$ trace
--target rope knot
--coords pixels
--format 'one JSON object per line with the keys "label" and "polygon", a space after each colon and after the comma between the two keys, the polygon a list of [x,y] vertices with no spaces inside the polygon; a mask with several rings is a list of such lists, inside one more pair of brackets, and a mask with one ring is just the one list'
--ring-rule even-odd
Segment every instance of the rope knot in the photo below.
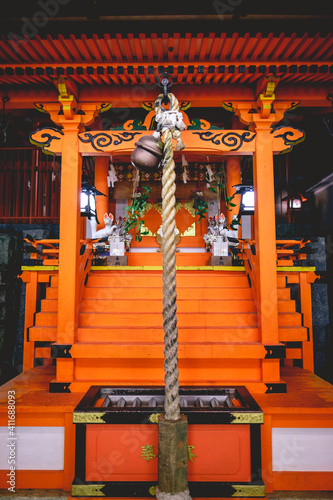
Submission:
{"label": "rope knot", "polygon": [[162,104],[163,94],[159,95],[155,102],[154,106],[156,115],[157,131],[152,135],[156,135],[160,136],[160,134],[165,132],[167,129],[171,131],[172,136],[177,142],[175,150],[179,151],[185,148],[185,145],[181,139],[181,131],[186,129],[183,119],[183,115],[179,110],[179,104],[177,98],[173,94],[169,93],[168,96],[170,104],[169,110],[162,108]]}

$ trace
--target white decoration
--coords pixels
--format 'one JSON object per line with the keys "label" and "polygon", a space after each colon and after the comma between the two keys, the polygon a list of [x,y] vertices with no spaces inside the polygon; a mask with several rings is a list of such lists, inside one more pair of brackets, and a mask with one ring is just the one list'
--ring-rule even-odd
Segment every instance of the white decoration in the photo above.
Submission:
{"label": "white decoration", "polygon": [[110,256],[124,256],[125,254],[125,244],[123,240],[121,240],[120,236],[113,235],[109,237],[109,248]]}
{"label": "white decoration", "polygon": [[208,187],[209,187],[211,182],[214,180],[214,175],[210,165],[208,164],[207,163],[206,167],[208,178],[207,188]]}
{"label": "white decoration", "polygon": [[183,175],[183,181],[185,185],[189,179],[188,173],[187,172],[188,162],[187,162],[184,154],[182,154],[182,166],[184,170]]}
{"label": "white decoration", "polygon": [[183,179],[184,184],[186,184],[189,179],[189,176],[188,175],[186,166],[184,166]]}
{"label": "white decoration", "polygon": [[110,168],[108,174],[107,180],[108,186],[109,188],[110,186],[114,187],[114,182],[118,181],[116,174],[115,168],[111,160],[110,164]]}
{"label": "white decoration", "polygon": [[120,217],[115,225],[113,226],[114,230],[112,234],[108,237],[109,245],[109,249],[110,255],[115,256],[125,256],[125,250],[129,251],[131,239],[132,239],[132,235],[128,234],[125,230],[125,224],[127,219]]}
{"label": "white decoration", "polygon": [[186,127],[183,121],[183,116],[181,112],[177,111],[170,110],[166,110],[161,113],[157,114],[155,118],[159,129],[161,129],[163,134],[167,129],[173,129],[175,128],[179,130],[185,130]]}
{"label": "white decoration", "polygon": [[225,237],[221,236],[217,236],[216,239],[217,240],[212,243],[212,254],[215,256],[228,256],[228,243]]}
{"label": "white decoration", "polygon": [[0,427],[0,469],[9,470],[8,460],[10,447],[8,446],[11,442],[16,444],[11,447],[13,453],[15,450],[15,464],[16,470],[64,470],[64,427],[42,427],[16,426],[14,438],[10,438],[8,431],[8,427]]}
{"label": "white decoration", "polygon": [[205,234],[203,238],[206,244],[207,251],[212,251],[213,256],[228,256],[228,247],[237,245],[239,242],[230,242],[228,238],[238,239],[238,229],[232,230],[227,228],[225,216],[222,212],[219,217],[218,213],[214,218],[209,216],[208,225],[208,233]]}
{"label": "white decoration", "polygon": [[87,238],[88,237],[92,239],[97,239],[104,238],[109,236],[113,233],[115,229],[115,225],[113,224],[114,218],[112,214],[111,213],[109,214],[105,213],[103,218],[105,226],[105,227],[97,231],[96,229],[97,227],[97,222],[96,217],[91,217],[91,218],[87,223],[90,227],[90,235],[87,234]]}
{"label": "white decoration", "polygon": [[333,471],[333,428],[272,428],[272,451],[273,471]]}

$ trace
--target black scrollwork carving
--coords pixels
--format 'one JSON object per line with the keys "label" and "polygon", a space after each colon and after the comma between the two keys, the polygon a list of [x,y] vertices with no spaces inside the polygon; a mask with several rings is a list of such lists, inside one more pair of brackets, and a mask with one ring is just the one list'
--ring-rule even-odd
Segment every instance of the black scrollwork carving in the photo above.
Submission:
{"label": "black scrollwork carving", "polygon": [[53,135],[52,133],[46,132],[45,132],[41,134],[39,139],[37,139],[38,135],[43,129],[32,132],[29,139],[32,144],[37,145],[37,146],[42,148],[42,151],[49,154],[48,148],[49,148],[53,140],[60,140],[60,135],[64,135],[64,134],[61,130],[48,127],[46,130],[50,131],[50,130],[55,132],[59,135]]}
{"label": "black scrollwork carving", "polygon": [[92,134],[89,132],[85,132],[79,135],[80,141],[84,143],[91,143],[91,146],[97,151],[103,151],[114,142],[115,147],[119,145],[123,142],[127,142],[133,140],[134,137],[139,134],[140,136],[140,132],[121,132],[116,134],[112,133],[101,132],[96,134]]}
{"label": "black scrollwork carving", "polygon": [[[112,137],[106,133],[101,132],[94,135],[88,132],[84,132],[84,133],[79,135],[79,138],[81,142],[86,143],[91,143],[92,147],[97,151],[103,151],[104,148],[107,147],[112,144]],[[84,136],[85,138],[81,137]]]}
{"label": "black scrollwork carving", "polygon": [[236,146],[230,151],[236,151],[242,146],[243,142],[250,142],[254,139],[255,135],[250,132],[246,131],[241,134],[238,134],[234,132],[230,132],[226,134],[222,137],[222,143],[227,146],[230,147]]}
{"label": "black scrollwork carving", "polygon": [[[278,134],[274,134],[279,130],[283,131],[286,127],[282,126],[274,129],[270,132],[275,135],[274,136],[275,139],[279,138],[283,138],[284,144],[288,147],[282,152],[284,153],[292,150],[294,146],[302,142],[305,138],[305,132],[297,128],[293,128],[288,130],[286,130],[282,133]],[[300,132],[302,136],[297,136],[295,133],[296,131]],[[296,137],[297,138],[292,138],[296,136]]]}
{"label": "black scrollwork carving", "polygon": [[124,141],[127,142],[133,140],[134,136],[142,134],[139,132],[123,132],[119,134],[114,134],[114,138],[115,137],[118,139],[114,140],[114,145],[116,145],[116,146],[120,144]]}
{"label": "black scrollwork carving", "polygon": [[45,111],[44,105],[41,103],[34,103],[35,108],[39,111],[44,113],[49,114],[47,111],[46,109]]}
{"label": "black scrollwork carving", "polygon": [[209,141],[216,145],[222,144],[230,148],[230,151],[235,151],[239,150],[242,146],[244,142],[250,142],[254,139],[255,135],[253,132],[246,131],[241,134],[232,131],[227,133],[223,132],[218,132],[218,133],[211,131],[207,131],[205,132],[193,132],[193,134],[199,135],[200,139],[204,141]]}

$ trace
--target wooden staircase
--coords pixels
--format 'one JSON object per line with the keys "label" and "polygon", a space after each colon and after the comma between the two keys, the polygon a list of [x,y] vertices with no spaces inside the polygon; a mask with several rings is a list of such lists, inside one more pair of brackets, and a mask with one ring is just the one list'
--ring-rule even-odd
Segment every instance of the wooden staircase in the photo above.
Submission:
{"label": "wooden staircase", "polygon": [[[35,316],[35,325],[29,330],[29,341],[52,342],[52,356],[56,358],[66,358],[73,363],[74,381],[56,380],[52,389],[56,391],[65,385],[66,390],[77,391],[85,390],[92,385],[162,385],[164,375],[163,360],[162,271],[128,270],[91,271],[86,286],[80,308],[77,341],[71,346],[56,345],[57,325],[57,276],[52,276],[45,298],[41,303],[41,311]],[[272,380],[265,379],[263,364],[267,359],[276,364],[285,353],[284,344],[266,346],[261,343],[256,311],[248,279],[244,271],[185,270],[177,272],[177,310],[179,341],[178,355],[179,359],[180,383],[186,385],[245,385],[250,389],[260,391],[285,390],[278,374]],[[301,314],[295,311],[295,303],[291,298],[284,277],[278,276],[279,342],[304,341],[307,337],[307,330],[303,327]]]}

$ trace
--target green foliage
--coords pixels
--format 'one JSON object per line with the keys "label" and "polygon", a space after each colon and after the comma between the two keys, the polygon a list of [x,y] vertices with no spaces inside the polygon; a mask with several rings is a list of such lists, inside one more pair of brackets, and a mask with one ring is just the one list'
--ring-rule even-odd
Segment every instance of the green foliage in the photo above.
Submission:
{"label": "green foliage", "polygon": [[234,198],[235,194],[234,195],[230,197],[226,197],[225,199],[226,203],[226,209],[230,211],[231,211],[231,208],[229,207],[234,207],[237,205],[231,202]]}
{"label": "green foliage", "polygon": [[199,222],[204,218],[207,218],[205,214],[208,212],[208,206],[207,201],[203,198],[199,198],[196,207],[194,207],[195,209],[196,215],[199,215],[198,223]]}
{"label": "green foliage", "polygon": [[148,231],[142,232],[141,229],[144,224],[144,220],[142,220],[142,217],[146,208],[148,200],[148,194],[151,192],[152,188],[144,186],[142,188],[138,188],[136,192],[132,198],[132,203],[128,206],[126,208],[128,215],[126,219],[125,226],[126,233],[133,229],[135,232],[135,241],[142,241],[142,236],[148,234]]}
{"label": "green foliage", "polygon": [[232,230],[236,230],[238,226],[240,226],[241,225],[240,220],[238,217],[234,219],[233,219],[230,224],[230,229]]}
{"label": "green foliage", "polygon": [[[206,174],[205,181],[209,186],[209,191],[216,193],[217,199],[220,200],[220,194],[223,193],[225,194],[226,209],[230,211],[237,205],[233,202],[235,194],[230,197],[226,196],[226,186],[225,173],[224,166],[222,166],[219,171],[214,173],[212,181],[210,180],[208,174]],[[208,211],[208,207],[207,202],[202,202],[196,209],[196,215],[199,215],[200,217],[198,221],[199,222],[204,218],[206,218],[206,212]],[[236,218],[230,223],[230,229],[235,230],[240,224],[240,219]]]}

